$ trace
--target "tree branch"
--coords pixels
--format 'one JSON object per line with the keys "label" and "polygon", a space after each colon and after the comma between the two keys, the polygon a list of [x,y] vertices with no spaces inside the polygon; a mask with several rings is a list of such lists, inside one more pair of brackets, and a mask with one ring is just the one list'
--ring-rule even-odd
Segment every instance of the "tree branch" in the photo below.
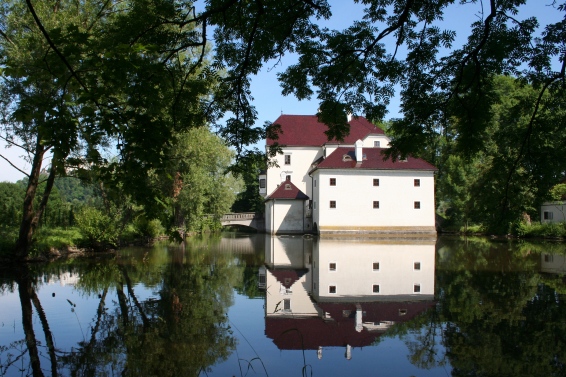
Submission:
{"label": "tree branch", "polygon": [[29,174],[25,172],[16,166],[7,158],[1,154],[0,153],[0,158],[4,159],[5,161],[15,169],[29,178]]}
{"label": "tree branch", "polygon": [[81,80],[70,64],[65,57],[59,50],[51,39],[37,15],[33,6],[31,3],[31,0],[26,0],[26,3],[38,27],[43,35],[50,46],[55,52],[67,68],[71,74],[77,81],[82,88],[88,93],[89,91],[85,84]]}

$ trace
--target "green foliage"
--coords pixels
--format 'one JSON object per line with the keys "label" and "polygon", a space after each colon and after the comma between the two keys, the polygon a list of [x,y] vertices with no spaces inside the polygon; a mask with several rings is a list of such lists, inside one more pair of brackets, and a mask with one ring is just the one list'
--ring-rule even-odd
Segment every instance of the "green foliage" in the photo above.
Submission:
{"label": "green foliage", "polygon": [[165,234],[165,229],[162,225],[159,219],[153,219],[149,220],[144,216],[140,216],[135,219],[133,224],[136,234],[140,237],[147,239],[154,239]]}
{"label": "green foliage", "polygon": [[244,189],[238,193],[231,210],[233,212],[263,212],[265,209],[263,199],[259,193],[259,175],[262,169],[266,169],[266,155],[256,150],[250,151],[244,155],[239,157],[231,169],[234,175],[242,178],[244,185]]}
{"label": "green foliage", "polygon": [[25,192],[23,188],[16,183],[0,182],[0,226],[8,226],[13,227],[17,225],[21,219],[23,197]]}
{"label": "green foliage", "polygon": [[118,241],[119,230],[116,218],[108,215],[97,209],[92,207],[85,207],[75,215],[76,223],[82,238],[81,241],[81,245],[94,249],[100,249],[106,247],[114,247],[117,245]]}
{"label": "green foliage", "polygon": [[97,205],[100,201],[100,196],[93,184],[85,182],[75,177],[57,177],[54,184],[59,192],[62,199],[67,203]]}
{"label": "green foliage", "polygon": [[[30,153],[29,202],[35,201],[41,171],[46,153],[52,153],[50,175],[62,175],[70,171],[79,176],[86,176],[85,169],[90,169],[110,186],[120,186],[138,201],[156,196],[156,188],[148,178],[147,171],[163,168],[163,156],[170,147],[173,133],[205,123],[219,115],[209,108],[218,79],[217,71],[206,67],[205,57],[208,51],[204,32],[186,19],[192,8],[192,2],[162,0],[110,1],[102,3],[96,0],[76,2],[65,0],[58,3],[6,1],[0,9],[0,51],[2,70],[0,85],[0,136],[13,147],[20,147]],[[43,207],[50,195],[51,186],[47,185],[39,208],[26,207],[21,226],[22,231],[16,254],[24,258],[39,220],[55,226],[49,214],[43,217]],[[121,158],[108,161],[105,154],[106,150],[116,150]]]}
{"label": "green foliage", "polygon": [[42,227],[35,235],[35,239],[32,247],[31,254],[34,255],[39,255],[48,252],[53,249],[60,251],[64,251],[71,247],[77,246],[81,241],[82,235],[79,230],[76,228],[67,229]]}
{"label": "green foliage", "polygon": [[515,232],[518,236],[526,238],[535,237],[543,238],[547,238],[566,237],[566,227],[565,223],[536,223],[528,224],[524,222],[520,222],[516,227]]}
{"label": "green foliage", "polygon": [[[535,104],[538,93],[535,87],[506,76],[493,76],[484,81],[483,91],[489,103],[485,105],[490,118],[483,122],[483,129],[476,135],[468,136],[474,140],[463,139],[459,129],[469,120],[462,106],[455,102],[451,112],[452,116],[445,126],[446,143],[441,150],[437,186],[438,202],[447,208],[445,214],[455,225],[464,225],[469,222],[482,223],[490,233],[505,234],[509,232],[509,224],[517,223],[526,214],[536,218],[539,204],[547,198],[549,188],[553,186],[566,169],[566,163],[559,156],[566,139],[562,126],[566,113],[558,104],[560,96],[543,95],[539,104]],[[536,105],[537,118],[531,117]],[[540,132],[533,133],[533,126]]]}
{"label": "green foliage", "polygon": [[566,199],[566,185],[565,183],[561,183],[554,186],[550,189],[550,195],[552,200],[557,201],[562,201]]}
{"label": "green foliage", "polygon": [[219,219],[224,214],[230,211],[231,206],[242,187],[241,181],[228,171],[233,158],[234,154],[219,137],[215,135],[206,127],[198,127],[176,135],[172,143],[173,147],[168,157],[168,165],[165,172],[156,171],[152,178],[156,180],[156,185],[161,188],[162,195],[169,198],[168,208],[170,215],[169,222],[173,222],[175,228],[183,228],[192,232],[199,232],[220,229]]}

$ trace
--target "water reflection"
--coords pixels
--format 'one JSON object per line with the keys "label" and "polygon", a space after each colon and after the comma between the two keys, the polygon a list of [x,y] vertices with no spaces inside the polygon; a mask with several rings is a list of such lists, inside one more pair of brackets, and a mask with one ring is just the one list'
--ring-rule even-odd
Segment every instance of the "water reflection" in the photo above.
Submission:
{"label": "water reflection", "polygon": [[265,310],[266,334],[282,350],[317,350],[317,356],[322,359],[324,347],[343,347],[346,359],[352,359],[352,347],[365,347],[376,343],[381,335],[394,324],[409,321],[434,305],[435,259],[435,246],[434,242],[348,241],[294,237],[271,237],[266,239],[265,268],[259,270],[261,286],[267,290]]}
{"label": "water reflection", "polygon": [[194,238],[182,248],[163,244],[152,249],[124,249],[117,255],[0,270],[0,376],[76,375],[81,376],[118,375],[182,375],[197,376],[260,375],[278,376],[299,375],[309,365],[313,375],[373,375],[378,368],[388,375],[566,376],[566,247],[561,244],[536,244],[486,240],[440,238],[436,243],[315,239],[299,237],[253,237],[234,234],[227,237]]}
{"label": "water reflection", "polygon": [[[244,267],[232,254],[219,251],[210,252],[208,243],[201,246],[197,244],[187,248],[166,246],[152,250],[127,250],[115,258],[102,261],[77,260],[68,265],[55,264],[46,266],[44,271],[34,271],[32,266],[25,266],[12,276],[9,271],[3,271],[3,291],[18,293],[22,327],[19,331],[14,317],[14,332],[6,343],[8,332],[2,332],[2,362],[0,375],[11,375],[18,371],[37,376],[67,374],[85,376],[112,375],[197,375],[219,361],[227,358],[235,349],[236,341],[229,327],[226,312],[233,303],[233,289],[241,283]],[[58,303],[61,307],[49,313],[43,310],[42,301]],[[52,330],[48,324],[55,316],[67,316],[72,320],[63,324],[55,318],[56,328]],[[71,347],[63,346],[67,339],[62,342],[55,342],[64,332],[70,332]],[[2,323],[8,319],[7,306],[2,304]],[[69,281],[72,275],[73,284],[52,285],[54,281]],[[14,315],[18,307],[12,307],[9,314]],[[36,314],[40,320],[40,327],[34,319]],[[67,315],[74,312],[76,321]]]}

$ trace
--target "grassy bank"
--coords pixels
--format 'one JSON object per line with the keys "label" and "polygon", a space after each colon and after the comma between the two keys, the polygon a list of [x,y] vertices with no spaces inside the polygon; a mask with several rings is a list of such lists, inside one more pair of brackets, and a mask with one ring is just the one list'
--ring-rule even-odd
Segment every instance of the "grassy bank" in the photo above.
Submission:
{"label": "grassy bank", "polygon": [[[41,227],[36,233],[30,253],[30,258],[36,258],[42,255],[48,254],[53,250],[66,250],[70,248],[77,247],[80,243],[81,239],[81,235],[78,229],[74,227],[64,228],[57,228]],[[14,249],[18,234],[18,228],[1,227],[0,230],[0,256],[7,258],[11,256],[12,250]]]}

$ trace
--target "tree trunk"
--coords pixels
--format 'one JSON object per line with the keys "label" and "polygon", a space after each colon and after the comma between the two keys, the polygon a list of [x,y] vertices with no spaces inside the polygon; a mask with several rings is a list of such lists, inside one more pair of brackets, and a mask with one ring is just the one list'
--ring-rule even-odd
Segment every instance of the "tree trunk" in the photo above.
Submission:
{"label": "tree trunk", "polygon": [[22,220],[21,220],[18,240],[17,240],[14,252],[17,259],[25,259],[28,255],[30,246],[35,228],[33,225],[34,215],[33,205],[39,183],[39,179],[45,150],[38,140],[36,146],[35,154],[32,164],[32,169],[28,181],[28,185],[24,199]]}
{"label": "tree trunk", "polygon": [[33,310],[31,298],[33,290],[28,270],[20,272],[20,277],[16,279],[18,287],[22,312],[22,323],[32,371],[33,377],[40,377],[44,376],[41,368],[39,351],[37,342],[33,327]]}
{"label": "tree trunk", "polygon": [[20,225],[19,237],[16,243],[14,254],[19,259],[23,259],[27,258],[34,234],[40,219],[48,201],[54,182],[58,159],[54,154],[50,171],[38,210],[34,212],[34,202],[39,184],[42,163],[46,150],[38,141],[32,167],[32,171],[29,177],[28,186],[25,194],[22,221]]}

